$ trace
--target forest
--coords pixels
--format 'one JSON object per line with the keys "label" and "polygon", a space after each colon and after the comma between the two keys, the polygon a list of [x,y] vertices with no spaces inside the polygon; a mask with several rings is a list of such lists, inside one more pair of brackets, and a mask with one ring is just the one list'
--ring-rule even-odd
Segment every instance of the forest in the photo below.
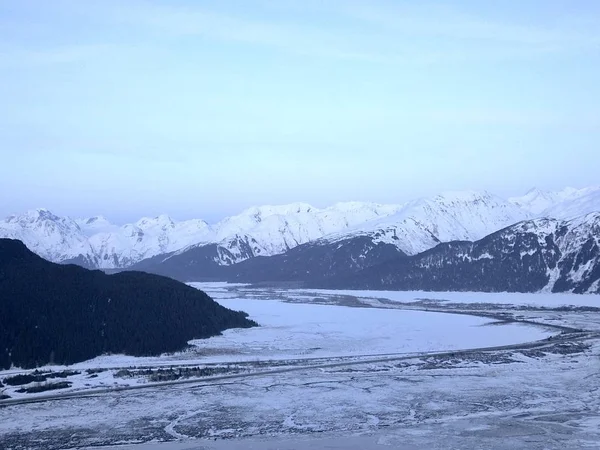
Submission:
{"label": "forest", "polygon": [[169,278],[140,272],[125,272],[109,275],[97,270],[89,270],[73,265],[62,265],[49,262],[33,253],[19,240],[0,239],[0,368],[7,369],[11,367],[32,368],[48,364],[70,364],[90,359],[103,354],[124,354],[136,356],[150,356],[185,349],[189,340],[219,335],[225,329],[257,326],[245,313],[224,308],[203,292]]}

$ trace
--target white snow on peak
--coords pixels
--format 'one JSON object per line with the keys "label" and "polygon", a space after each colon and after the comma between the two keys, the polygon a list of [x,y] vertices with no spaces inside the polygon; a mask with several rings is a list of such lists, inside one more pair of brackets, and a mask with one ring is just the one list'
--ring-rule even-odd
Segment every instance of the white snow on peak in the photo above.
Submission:
{"label": "white snow on peak", "polygon": [[75,221],[86,236],[91,236],[97,233],[102,232],[108,232],[117,230],[120,226],[112,224],[108,219],[101,215],[88,218],[83,218],[75,219]]}
{"label": "white snow on peak", "polygon": [[585,215],[591,213],[600,211],[600,186],[595,186],[582,189],[576,190],[556,203],[550,206],[539,214],[545,217],[551,217],[561,219],[568,219]]}
{"label": "white snow on peak", "polygon": [[321,209],[301,202],[284,205],[268,205],[251,207],[238,214],[210,224],[200,219],[177,221],[166,215],[142,218],[135,223],[118,226],[101,216],[73,220],[67,217],[60,217],[45,209],[32,210],[20,215],[11,216],[0,222],[0,236],[20,239],[31,249],[45,258],[59,262],[81,257],[92,265],[102,268],[125,267],[149,257],[182,250],[189,247],[214,243],[224,246],[234,255],[234,260],[226,263],[238,262],[250,256],[239,245],[250,245],[252,255],[271,255],[280,253],[301,244],[320,239],[337,240],[364,234],[380,242],[391,242],[407,254],[414,254],[428,249],[443,241],[458,240],[477,240],[493,232],[521,221],[537,217],[571,218],[600,210],[600,186],[582,189],[569,188],[556,192],[533,189],[522,197],[505,200],[488,192],[466,191],[451,191],[427,198],[421,198],[402,204],[381,204],[365,202],[343,202]]}
{"label": "white snow on peak", "polygon": [[532,217],[530,213],[517,206],[487,192],[463,191],[465,192],[446,192],[430,198],[421,198],[402,205],[393,213],[380,218],[363,223],[354,227],[346,233],[338,233],[330,238],[337,240],[346,238],[354,234],[375,236],[376,241],[391,243],[407,254],[412,255],[431,248],[441,242],[453,240],[476,240],[502,228]]}
{"label": "white snow on peak", "polygon": [[253,250],[259,255],[271,255],[281,253],[296,246],[348,228],[389,213],[395,210],[394,206],[388,206],[371,203],[352,202],[337,204],[324,209],[319,209],[306,204],[295,204],[276,207],[269,206],[265,207],[250,208],[239,215],[226,218],[212,227],[215,233],[215,242],[229,241],[234,236],[246,236],[254,242]]}
{"label": "white snow on peak", "polygon": [[0,222],[0,236],[20,240],[30,249],[44,258],[55,261],[60,261],[77,257],[81,255],[88,255],[93,253],[86,236],[75,221],[67,217],[60,217],[46,209],[41,208],[30,210],[19,216],[13,215]]}
{"label": "white snow on peak", "polygon": [[41,222],[46,220],[55,221],[59,221],[62,219],[58,216],[57,216],[47,209],[43,208],[37,208],[39,209],[29,210],[20,216],[14,215],[10,216],[5,219],[5,222],[9,222],[14,223],[18,222],[21,223],[32,223]]}
{"label": "white snow on peak", "polygon": [[286,215],[308,213],[315,209],[314,207],[309,204],[300,202],[283,205],[273,205],[253,206],[243,211],[240,215],[254,216],[258,216],[262,218],[274,215]]}
{"label": "white snow on peak", "polygon": [[580,216],[591,212],[600,210],[600,186],[594,186],[581,189],[569,187],[559,191],[542,190],[534,188],[527,192],[524,196],[508,198],[510,202],[531,212],[537,216],[549,217],[565,219]]}
{"label": "white snow on peak", "polygon": [[142,229],[161,228],[161,229],[168,228],[172,228],[175,226],[175,222],[166,214],[163,214],[153,218],[144,217],[137,221],[134,225]]}

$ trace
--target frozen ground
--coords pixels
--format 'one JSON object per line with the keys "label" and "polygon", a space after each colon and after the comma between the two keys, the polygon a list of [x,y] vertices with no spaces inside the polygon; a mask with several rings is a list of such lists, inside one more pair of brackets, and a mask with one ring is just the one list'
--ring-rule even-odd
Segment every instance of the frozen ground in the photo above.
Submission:
{"label": "frozen ground", "polygon": [[504,345],[543,339],[555,333],[550,330],[517,324],[505,324],[501,326],[484,326],[493,322],[488,319],[471,316],[409,310],[367,308],[301,303],[285,303],[277,300],[233,299],[222,298],[218,301],[228,308],[245,311],[260,324],[261,328],[228,330],[221,336],[193,342],[201,352],[214,354],[227,351],[231,355],[227,358],[222,355],[208,357],[207,361],[284,359],[308,357],[330,357],[437,351]]}
{"label": "frozen ground", "polygon": [[[276,359],[291,371],[255,373],[250,376],[243,372],[230,379],[202,380],[186,385],[153,386],[137,391],[108,391],[97,395],[0,407],[0,448],[22,449],[27,448],[54,449],[108,445],[112,448],[171,450],[209,449],[412,448],[440,449],[444,448],[554,449],[600,448],[600,312],[594,307],[557,307],[526,295],[511,298],[508,306],[501,296],[485,294],[440,294],[440,302],[430,293],[387,295],[380,292],[288,291],[277,289],[252,289],[248,286],[204,285],[224,305],[245,310],[266,326],[262,329],[234,331],[202,343],[197,352],[211,361],[256,358]],[[491,346],[541,339],[553,334],[539,343],[492,350],[454,351],[432,355],[410,352]],[[362,356],[384,353],[402,353],[386,360]],[[273,297],[290,303],[272,302]],[[261,370],[271,363],[261,362]],[[500,321],[501,325],[483,325]]]}
{"label": "frozen ground", "polygon": [[190,283],[190,285],[204,290],[215,298],[221,298],[238,297],[240,292],[253,293],[257,295],[261,292],[282,292],[287,297],[310,300],[320,296],[331,297],[329,296],[341,297],[345,296],[370,299],[375,298],[381,298],[400,303],[410,303],[424,299],[433,300],[443,303],[451,303],[468,304],[479,303],[505,305],[548,307],[558,307],[568,305],[573,306],[600,307],[600,296],[591,294],[584,295],[565,293],[533,293],[529,294],[517,293],[450,292],[412,291],[327,290],[323,289],[300,289],[254,288],[250,285],[244,284],[230,284],[223,282],[213,282],[211,283]]}
{"label": "frozen ground", "polygon": [[583,295],[566,293],[533,293],[529,294],[515,293],[490,293],[468,292],[439,292],[417,291],[379,291],[345,290],[340,291],[324,290],[313,290],[309,291],[297,290],[301,295],[320,294],[331,295],[331,294],[370,298],[372,297],[388,299],[395,302],[406,303],[421,299],[437,300],[441,302],[467,304],[480,303],[506,305],[558,307],[567,305],[600,307],[600,298],[596,295]]}

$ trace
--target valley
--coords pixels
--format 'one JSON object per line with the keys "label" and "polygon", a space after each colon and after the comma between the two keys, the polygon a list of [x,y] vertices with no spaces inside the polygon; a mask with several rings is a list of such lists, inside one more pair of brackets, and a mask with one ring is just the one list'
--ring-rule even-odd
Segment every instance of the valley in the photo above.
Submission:
{"label": "valley", "polygon": [[0,450],[600,450],[600,123],[600,1],[278,0],[0,1],[0,374]]}
{"label": "valley", "polygon": [[[159,450],[183,448],[222,449],[277,446],[281,448],[309,448],[317,444],[341,449],[346,445],[362,445],[367,449],[402,442],[441,448],[442,442],[460,445],[497,439],[498,435],[507,435],[500,448],[539,448],[560,448],[566,441],[583,447],[599,437],[593,424],[600,407],[593,393],[600,388],[598,354],[600,346],[599,308],[594,306],[596,296],[561,294],[508,294],[293,290],[212,283],[196,284],[225,306],[235,309],[243,307],[263,327],[228,331],[221,336],[194,342],[195,351],[149,358],[106,356],[67,367],[72,371],[99,370],[97,378],[78,381],[65,393],[25,394],[0,402],[0,439],[5,448],[26,449],[34,442],[44,442],[45,448],[82,447],[138,448],[129,444],[145,442]],[[188,367],[221,368],[224,373],[159,382],[150,380],[148,373],[171,372]],[[562,414],[554,412],[560,402]],[[63,370],[55,366],[41,370]]]}

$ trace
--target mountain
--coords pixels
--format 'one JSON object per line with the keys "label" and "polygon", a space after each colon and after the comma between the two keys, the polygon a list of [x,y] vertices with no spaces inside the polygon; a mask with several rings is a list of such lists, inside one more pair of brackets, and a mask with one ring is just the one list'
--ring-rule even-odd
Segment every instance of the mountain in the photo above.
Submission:
{"label": "mountain", "polygon": [[176,222],[165,214],[154,218],[143,218],[132,224],[128,224],[118,228],[93,234],[89,238],[90,245],[98,262],[95,267],[104,268],[112,268],[127,267],[146,258],[152,257],[158,254],[168,253],[210,238],[211,232],[209,225],[204,221],[200,219]]}
{"label": "mountain", "polygon": [[166,216],[160,216],[154,219],[144,218],[134,224],[122,227],[119,233],[100,233],[91,237],[89,242],[101,261],[98,267],[107,268],[128,267],[146,259],[159,255],[167,257],[171,254],[185,250],[203,253],[209,248],[214,250],[211,257],[217,265],[227,265],[236,263],[255,256],[268,256],[281,253],[300,244],[308,242],[328,234],[395,211],[397,206],[366,203],[341,203],[325,209],[318,209],[302,202],[288,205],[255,207],[211,225],[201,220],[192,220],[176,222]]}
{"label": "mountain", "polygon": [[550,217],[560,219],[566,219],[579,216],[590,213],[600,211],[600,186],[581,189],[577,191],[568,197],[544,210],[541,215],[545,217]]}
{"label": "mountain", "polygon": [[[84,260],[93,259],[94,252],[87,238],[76,222],[69,218],[57,216],[44,208],[27,212],[19,216],[10,216],[0,222],[0,237],[20,240],[31,250],[46,259],[58,262],[78,258]],[[95,263],[90,260],[91,265]]]}
{"label": "mountain", "polygon": [[[358,270],[394,257],[417,254],[444,242],[455,240],[475,240],[506,226],[530,217],[530,214],[516,206],[488,193],[466,192],[450,192],[427,199],[420,199],[385,211],[389,214],[378,214],[376,218],[348,227],[342,232],[330,233],[318,239],[298,240],[296,245],[276,249],[278,256],[271,256],[269,262],[257,256],[273,254],[276,250],[260,253],[261,248],[253,238],[245,237],[219,245],[214,244],[195,246],[135,264],[131,268],[165,275],[187,281],[213,279],[223,280],[227,279],[264,281],[284,280],[287,276],[291,280],[302,279],[303,273],[311,279],[321,273],[331,275],[345,267],[347,271]],[[219,267],[236,263],[230,271]]]}
{"label": "mountain", "polygon": [[[351,236],[334,241],[327,239],[321,239],[297,246],[282,254],[266,257],[253,258],[225,268],[225,277],[228,281],[239,282],[284,281],[302,281],[320,279],[326,277],[347,276],[369,267],[399,258],[407,256],[394,245],[384,242],[376,242],[368,236]],[[193,272],[188,274],[189,279],[192,279]]]}
{"label": "mountain", "polygon": [[[252,207],[236,215],[211,224],[199,219],[177,221],[166,215],[143,218],[134,223],[118,226],[101,216],[73,220],[55,215],[44,209],[29,212],[0,221],[0,237],[18,238],[38,254],[54,262],[73,263],[89,268],[117,269],[134,268],[157,272],[182,273],[176,266],[185,267],[186,272],[202,279],[224,273],[220,268],[258,257],[280,255],[298,246],[323,239],[315,248],[323,248],[338,241],[348,241],[353,238],[370,239],[373,244],[385,243],[395,246],[400,254],[415,255],[444,242],[459,240],[475,241],[495,231],[520,221],[540,217],[565,219],[600,210],[600,187],[580,189],[569,188],[558,192],[532,190],[522,197],[505,200],[486,192],[450,192],[397,205],[385,205],[361,202],[340,203],[321,209],[305,203],[294,203],[289,205]],[[170,268],[158,267],[163,263]]]}
{"label": "mountain", "polygon": [[128,270],[135,270],[164,275],[182,281],[191,281],[218,280],[225,279],[226,269],[229,265],[233,265],[237,261],[243,261],[250,258],[255,259],[253,251],[251,247],[253,243],[241,238],[235,238],[224,244],[202,244],[185,248],[179,251],[159,255],[145,259],[129,267]]}
{"label": "mountain", "polygon": [[567,199],[576,193],[577,189],[568,187],[561,191],[551,191],[534,188],[530,190],[523,196],[509,198],[508,201],[528,211],[537,216],[541,214],[549,208]]}
{"label": "mountain", "polygon": [[136,356],[153,355],[184,349],[190,339],[211,337],[228,328],[256,326],[245,313],[228,310],[200,291],[168,278],[139,272],[123,272],[110,276],[100,271],[92,271],[73,265],[61,265],[49,262],[33,253],[20,241],[0,238],[0,368],[7,369],[14,365],[25,368],[40,366],[48,363],[69,364],[89,359],[105,353],[123,353]]}
{"label": "mountain", "polygon": [[[79,264],[89,268],[121,268],[128,267],[142,260],[188,248],[215,244],[227,252],[217,252],[218,263],[224,265],[236,263],[248,258],[260,255],[272,255],[281,253],[297,245],[317,239],[327,234],[340,231],[375,218],[391,214],[398,209],[399,205],[382,205],[371,203],[350,202],[337,204],[324,209],[318,209],[306,204],[298,203],[288,205],[255,207],[211,225],[199,219],[178,222],[165,215],[152,218],[143,218],[132,224],[117,227],[101,216],[74,220],[58,217],[46,210],[40,210],[29,212],[22,216],[12,216],[0,223],[0,236],[21,239],[37,253],[52,261]],[[42,232],[46,228],[60,228],[63,232],[57,237],[48,238],[48,233]],[[249,248],[237,248],[245,242]]]}
{"label": "mountain", "polygon": [[395,244],[377,240],[377,236],[365,234],[351,235],[337,239],[327,237],[297,246],[282,254],[268,257],[255,257],[230,266],[211,265],[209,248],[204,248],[206,259],[201,261],[198,253],[184,252],[161,261],[155,261],[144,269],[185,281],[220,280],[234,282],[301,282],[304,286],[341,289],[435,290],[507,292],[555,292],[600,293],[600,213],[593,213],[567,221],[552,219],[535,219],[519,222],[476,241],[456,240],[439,244],[435,247],[414,255],[406,255]]}
{"label": "mountain", "polygon": [[75,222],[79,227],[83,234],[89,237],[102,232],[114,232],[118,230],[119,226],[115,225],[110,222],[103,216],[96,216],[88,218],[80,219],[75,219]]}
{"label": "mountain", "polygon": [[507,199],[512,203],[532,213],[537,217],[543,217],[561,219],[567,219],[580,216],[594,212],[600,211],[600,186],[593,186],[581,189],[569,188],[559,191],[545,191],[534,188],[525,195],[521,197],[515,197]]}
{"label": "mountain", "polygon": [[439,243],[455,240],[475,240],[483,237],[492,232],[525,219],[533,218],[531,214],[519,207],[487,192],[464,191],[462,192],[447,192],[431,198],[423,198],[405,204],[395,213],[382,218],[367,222],[354,229],[350,229],[344,236],[359,234],[372,236],[376,242],[387,242],[396,245],[404,254],[413,255],[433,247]]}
{"label": "mountain", "polygon": [[474,242],[458,241],[443,243],[420,254],[405,258],[400,258],[372,266],[350,276],[344,275],[315,283],[323,287],[373,289],[452,291],[527,292],[547,291],[552,292],[600,293],[600,213],[592,213],[575,219],[564,221],[553,219],[538,219],[520,222]]}
{"label": "mountain", "polygon": [[355,272],[375,264],[381,263],[405,255],[396,245],[384,242],[375,242],[371,236],[349,236],[338,239],[323,238],[299,245],[281,254],[270,256],[257,256],[232,265],[221,265],[217,261],[228,250],[213,243],[163,257],[161,256],[142,261],[131,268],[171,277],[181,281],[212,281],[216,280],[241,282],[284,281],[303,281]]}

